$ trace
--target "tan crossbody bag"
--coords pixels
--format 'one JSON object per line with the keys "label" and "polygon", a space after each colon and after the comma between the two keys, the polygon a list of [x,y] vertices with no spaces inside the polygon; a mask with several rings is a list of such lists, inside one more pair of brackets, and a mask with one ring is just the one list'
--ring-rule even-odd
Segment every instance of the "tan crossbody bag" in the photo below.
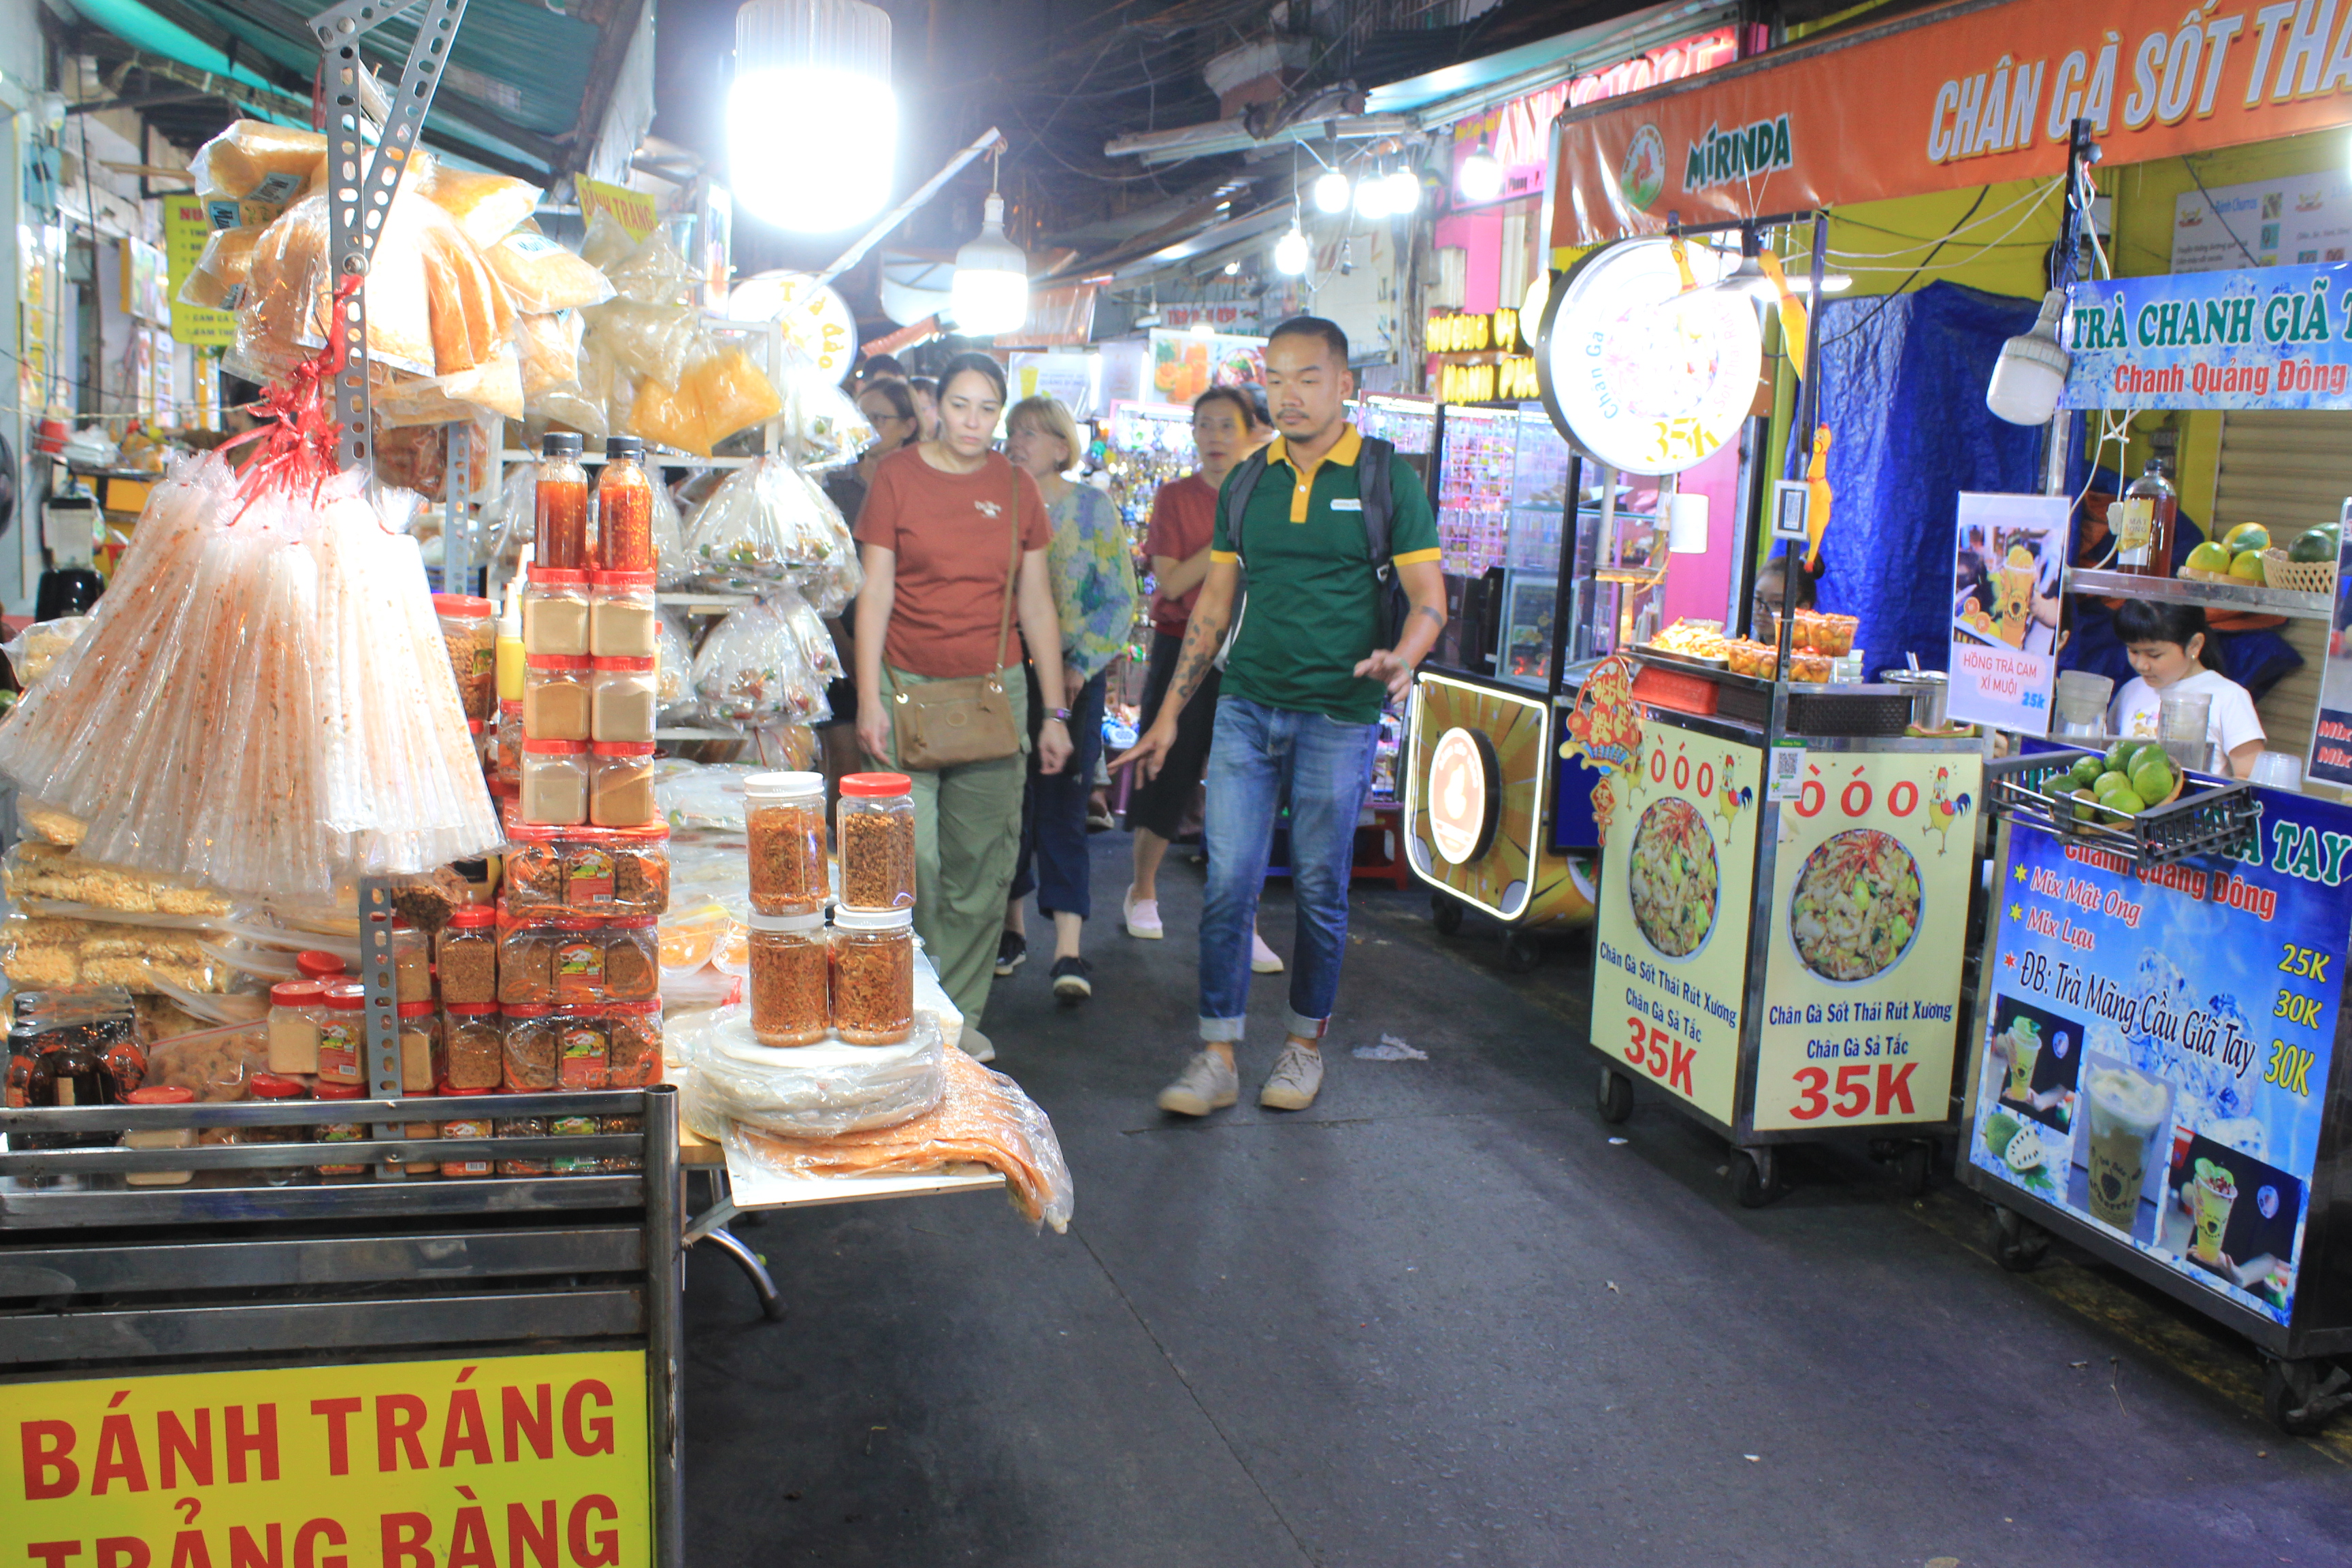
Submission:
{"label": "tan crossbody bag", "polygon": [[993,668],[985,676],[933,680],[898,688],[894,694],[894,726],[900,766],[928,771],[1005,758],[1018,753],[1022,742],[1003,679],[1019,563],[1018,469],[1013,471],[1010,554]]}

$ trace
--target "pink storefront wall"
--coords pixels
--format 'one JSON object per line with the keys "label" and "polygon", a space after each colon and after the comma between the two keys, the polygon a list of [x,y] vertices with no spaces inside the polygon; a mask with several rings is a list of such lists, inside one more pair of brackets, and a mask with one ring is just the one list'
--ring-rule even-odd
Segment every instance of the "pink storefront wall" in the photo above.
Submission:
{"label": "pink storefront wall", "polygon": [[1736,566],[1739,478],[1738,443],[1735,440],[1680,477],[1681,493],[1705,495],[1708,501],[1708,548],[1704,554],[1674,555],[1664,592],[1661,626],[1670,626],[1679,618],[1723,621]]}

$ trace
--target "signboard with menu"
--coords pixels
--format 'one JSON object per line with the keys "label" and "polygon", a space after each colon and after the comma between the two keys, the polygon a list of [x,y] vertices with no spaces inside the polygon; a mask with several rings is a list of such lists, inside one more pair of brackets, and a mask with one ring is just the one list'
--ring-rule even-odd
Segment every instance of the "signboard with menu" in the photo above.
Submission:
{"label": "signboard with menu", "polygon": [[2067,554],[2070,500],[2058,497],[1962,492],[1958,503],[1953,606],[1948,634],[1949,716],[1954,721],[1987,723],[2039,736],[2049,733],[2056,668],[2063,569]]}
{"label": "signboard with menu", "polygon": [[2292,1316],[2343,994],[2346,936],[2352,928],[2352,809],[2298,794],[2262,790],[2259,837],[2241,858],[2213,857],[2135,872],[2115,854],[2019,825],[1995,889],[1996,945],[1986,967],[1968,1160],[1976,1171],[2076,1216],[2153,1262],[2283,1326]]}
{"label": "signboard with menu", "polygon": [[1766,963],[1769,981],[1760,1019],[1753,1127],[1789,1131],[1948,1121],[1969,895],[1975,868],[1973,812],[1982,797],[1981,759],[1969,752],[1809,752],[1799,767],[1793,798],[1780,807]]}
{"label": "signboard with menu", "polygon": [[1662,712],[1644,721],[1640,763],[1614,774],[1614,798],[1601,858],[1591,1037],[1595,1047],[1727,1127],[1733,1121],[1755,881],[1758,812],[1762,809],[1763,751],[1680,726]]}
{"label": "signboard with menu", "polygon": [[234,1371],[11,1384],[7,1410],[19,1451],[0,1488],[0,1561],[59,1568],[361,1563],[422,1568],[436,1563],[635,1564],[652,1560],[651,1482],[645,1353],[641,1350]]}

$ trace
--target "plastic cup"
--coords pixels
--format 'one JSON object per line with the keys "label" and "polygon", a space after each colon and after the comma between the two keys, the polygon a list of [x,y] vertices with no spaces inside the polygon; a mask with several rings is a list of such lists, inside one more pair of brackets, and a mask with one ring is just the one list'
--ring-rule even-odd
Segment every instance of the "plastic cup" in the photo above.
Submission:
{"label": "plastic cup", "polygon": [[2208,736],[2211,699],[2210,693],[2163,695],[2159,701],[2158,737],[2169,759],[2184,769],[2202,769],[2207,766],[2210,746]]}
{"label": "plastic cup", "polygon": [[2167,1102],[2163,1084],[2130,1068],[2103,1066],[2089,1072],[2086,1084],[2090,1115],[2087,1198],[2092,1216],[2128,1235],[2134,1229],[2147,1173],[2149,1142],[2164,1115]]}
{"label": "plastic cup", "polygon": [[2187,1255],[2193,1260],[2217,1270],[2224,1266],[2221,1247],[2229,1215],[2238,1193],[2230,1172],[2200,1160],[2197,1174],[2189,1191],[2194,1229]]}
{"label": "plastic cup", "polygon": [[2257,755],[2249,775],[2251,782],[2267,787],[2294,791],[2301,790],[2304,776],[2302,760],[2292,753],[2265,751]]}

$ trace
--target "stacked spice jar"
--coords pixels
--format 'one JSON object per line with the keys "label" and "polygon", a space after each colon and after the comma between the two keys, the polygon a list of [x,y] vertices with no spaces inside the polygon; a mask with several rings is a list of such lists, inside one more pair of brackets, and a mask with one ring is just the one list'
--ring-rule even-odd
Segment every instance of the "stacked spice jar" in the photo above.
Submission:
{"label": "stacked spice jar", "polygon": [[588,488],[575,433],[548,434],[535,489],[534,554],[521,600],[522,679],[517,710],[501,711],[500,774],[510,773],[523,823],[550,826],[641,827],[659,817],[654,794],[654,719],[657,688],[651,480],[641,465],[642,444],[632,437],[612,437],[596,490],[599,528],[593,550],[588,540]]}
{"label": "stacked spice jar", "polygon": [[843,779],[836,829],[841,854],[841,889],[829,933],[823,916],[831,890],[825,851],[823,780],[813,773],[756,775],[745,783],[751,868],[750,970],[752,1032],[761,1044],[776,1047],[810,1045],[832,1037],[855,1046],[895,1045],[908,1038],[913,1022],[914,816],[909,781],[903,774],[854,774]]}

